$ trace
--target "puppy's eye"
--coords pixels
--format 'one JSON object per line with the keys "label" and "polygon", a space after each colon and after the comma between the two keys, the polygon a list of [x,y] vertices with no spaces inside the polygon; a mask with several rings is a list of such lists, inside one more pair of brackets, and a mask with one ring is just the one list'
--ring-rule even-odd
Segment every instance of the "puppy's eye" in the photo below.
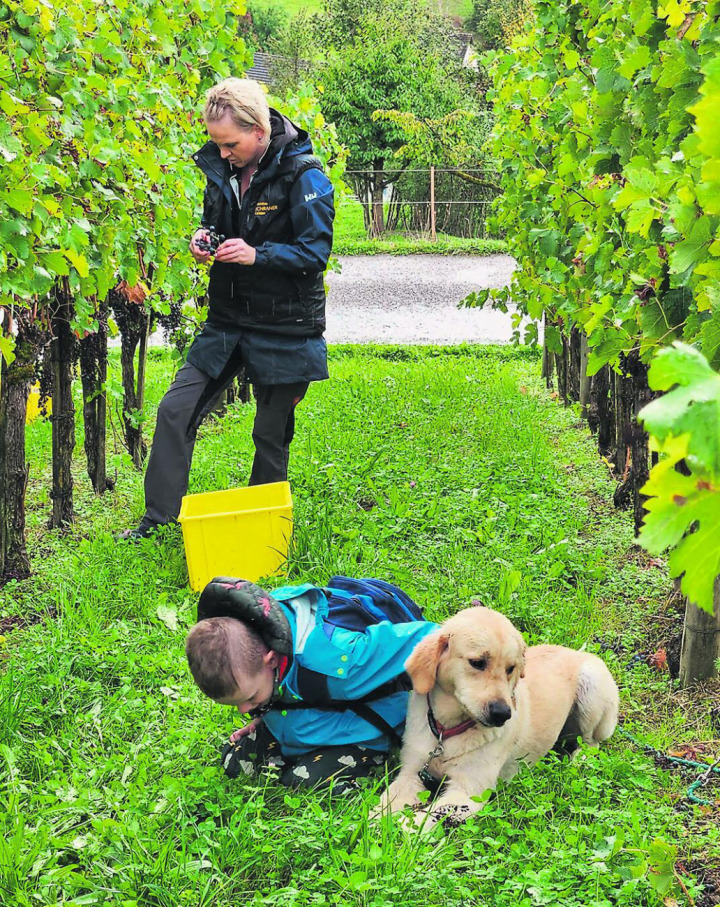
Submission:
{"label": "puppy's eye", "polygon": [[514,665],[507,668],[506,671],[507,676],[510,677],[513,673],[515,669]]}
{"label": "puppy's eye", "polygon": [[479,671],[484,671],[487,667],[487,659],[483,658],[478,659],[469,659],[469,663],[472,668]]}

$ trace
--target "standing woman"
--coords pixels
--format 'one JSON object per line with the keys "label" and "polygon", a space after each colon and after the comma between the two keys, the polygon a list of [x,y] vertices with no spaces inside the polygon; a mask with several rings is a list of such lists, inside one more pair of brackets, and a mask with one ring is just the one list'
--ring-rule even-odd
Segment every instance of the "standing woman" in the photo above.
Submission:
{"label": "standing woman", "polygon": [[200,423],[242,367],[255,388],[257,409],[253,430],[255,453],[249,485],[287,480],[289,448],[294,432],[294,412],[311,382],[328,378],[325,339],[325,293],[323,276],[331,250],[334,213],[333,188],[313,152],[307,133],[269,106],[258,82],[230,77],[209,90],[203,112],[210,140],[192,157],[207,178],[202,221],[189,246],[196,261],[206,263],[213,255],[206,250],[211,228],[225,238],[216,251],[210,271],[207,321],[192,345],[185,362],[161,402],[145,479],[146,512],[139,525],[120,534],[123,539],[141,538],[177,518],[187,488],[195,438]]}

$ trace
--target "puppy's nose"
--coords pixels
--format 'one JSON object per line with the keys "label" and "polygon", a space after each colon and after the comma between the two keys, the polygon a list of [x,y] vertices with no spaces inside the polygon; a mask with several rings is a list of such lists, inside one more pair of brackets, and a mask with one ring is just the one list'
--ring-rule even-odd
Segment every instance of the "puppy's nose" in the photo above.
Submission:
{"label": "puppy's nose", "polygon": [[501,727],[511,716],[511,708],[507,703],[501,700],[497,700],[489,702],[488,709],[488,720],[491,725]]}

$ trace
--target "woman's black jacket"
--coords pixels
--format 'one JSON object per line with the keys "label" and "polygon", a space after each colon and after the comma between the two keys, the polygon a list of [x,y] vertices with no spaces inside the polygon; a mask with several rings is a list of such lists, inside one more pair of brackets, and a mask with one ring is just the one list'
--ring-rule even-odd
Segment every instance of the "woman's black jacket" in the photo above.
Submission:
{"label": "woman's black jacket", "polygon": [[208,322],[218,327],[224,326],[303,336],[320,336],[325,328],[325,294],[323,276],[332,247],[332,228],[334,216],[333,188],[318,159],[313,156],[308,134],[271,108],[271,142],[239,206],[234,199],[231,178],[235,172],[212,141],[207,143],[192,157],[207,178],[202,225],[211,226],[227,237],[240,237],[256,250],[256,262],[251,266],[215,261],[210,270]]}

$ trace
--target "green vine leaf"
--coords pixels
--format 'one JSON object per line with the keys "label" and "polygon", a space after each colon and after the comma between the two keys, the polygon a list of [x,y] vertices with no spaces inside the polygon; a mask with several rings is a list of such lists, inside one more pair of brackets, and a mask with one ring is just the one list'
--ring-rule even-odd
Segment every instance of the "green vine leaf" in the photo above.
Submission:
{"label": "green vine leaf", "polygon": [[[720,574],[720,378],[699,351],[678,341],[657,355],[649,370],[649,382],[652,389],[667,391],[663,396],[647,405],[638,416],[651,435],[651,447],[662,454],[662,459],[653,469],[642,492],[650,497],[646,505],[648,514],[639,536],[640,543],[653,555],[672,548],[668,566],[673,577],[682,576],[681,589],[691,602],[712,613],[715,580]],[[689,476],[679,472],[675,467],[682,461],[690,469]]]}
{"label": "green vine leaf", "polygon": [[14,337],[10,335],[5,335],[0,333],[0,355],[5,361],[8,366],[16,359],[14,351],[15,345]]}

